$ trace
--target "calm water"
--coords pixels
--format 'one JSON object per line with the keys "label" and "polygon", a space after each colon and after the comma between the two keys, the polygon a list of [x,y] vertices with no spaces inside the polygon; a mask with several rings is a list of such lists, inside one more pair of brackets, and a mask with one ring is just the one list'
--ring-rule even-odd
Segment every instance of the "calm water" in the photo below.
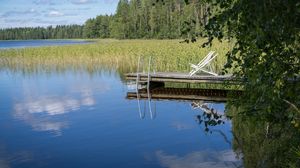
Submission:
{"label": "calm water", "polygon": [[23,48],[32,47],[49,46],[57,46],[64,45],[79,44],[83,44],[90,43],[92,42],[81,40],[17,40],[1,41],[0,39],[0,49],[15,48]]}
{"label": "calm water", "polygon": [[[62,72],[54,71],[28,74],[21,71],[16,71],[3,68],[0,72],[0,168],[48,168],[59,167],[63,168],[118,167],[138,168],[143,167],[167,167],[172,168],[183,167],[187,168],[204,167],[236,167],[243,164],[232,149],[232,143],[231,122],[226,119],[224,124],[210,128],[210,132],[206,132],[204,124],[199,124],[196,116],[204,114],[200,109],[196,109],[191,106],[192,102],[184,101],[151,101],[152,117],[149,111],[148,101],[141,100],[140,104],[145,117],[141,119],[138,107],[138,100],[126,100],[126,94],[132,87],[121,81],[120,75],[116,72],[102,70],[98,73],[91,74],[83,70],[69,70]],[[31,47],[36,46],[87,43],[83,41],[59,40],[30,40],[26,41],[0,41],[0,48]],[[216,109],[219,113],[223,113],[225,104],[221,103],[210,103],[209,106]]]}
{"label": "calm water", "polygon": [[[204,124],[199,124],[196,120],[196,116],[204,113],[199,109],[193,109],[190,102],[168,101],[152,101],[151,106],[157,117],[151,119],[147,106],[145,118],[141,119],[139,114],[137,100],[129,100],[125,98],[129,87],[120,80],[119,75],[114,72],[102,71],[97,74],[91,75],[84,71],[67,71],[63,73],[51,73],[25,74],[8,70],[1,70],[0,76],[0,168],[12,167],[33,168],[41,167],[46,168],[61,167],[65,168],[112,167],[126,167],[130,168],[151,167],[168,167],[172,168],[183,167],[189,168],[202,167],[235,167],[242,164],[232,149],[231,121],[225,121],[225,124],[211,128],[211,133],[204,132]],[[211,106],[221,112],[225,109],[223,103],[212,103]],[[143,109],[144,102],[140,101]]]}

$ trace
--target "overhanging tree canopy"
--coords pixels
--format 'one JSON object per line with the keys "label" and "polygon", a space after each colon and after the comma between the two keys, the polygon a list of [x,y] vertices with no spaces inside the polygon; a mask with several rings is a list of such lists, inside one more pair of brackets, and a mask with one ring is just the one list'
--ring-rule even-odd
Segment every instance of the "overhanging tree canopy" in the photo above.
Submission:
{"label": "overhanging tree canopy", "polygon": [[245,89],[244,97],[234,104],[242,104],[245,112],[253,114],[259,113],[271,121],[288,120],[295,124],[299,119],[300,114],[299,110],[300,98],[299,78],[300,72],[300,56],[299,52],[300,46],[299,42],[300,32],[300,2],[296,0],[207,0],[214,8],[214,13],[210,13],[209,23],[205,26],[209,41],[204,45],[211,44],[214,37],[220,40],[227,39],[231,39],[234,44],[233,48],[227,55],[228,61],[224,70],[233,69],[235,75],[244,79]]}

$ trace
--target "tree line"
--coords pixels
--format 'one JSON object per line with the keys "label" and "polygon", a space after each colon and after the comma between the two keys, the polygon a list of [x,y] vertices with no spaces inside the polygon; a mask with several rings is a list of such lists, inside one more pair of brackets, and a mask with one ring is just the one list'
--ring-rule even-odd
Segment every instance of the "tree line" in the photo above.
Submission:
{"label": "tree line", "polygon": [[17,39],[41,39],[64,38],[113,38],[122,39],[145,38],[158,38],[162,39],[169,38],[167,39],[180,38],[193,38],[201,33],[208,21],[208,13],[210,12],[210,8],[204,0],[126,0],[120,0],[117,6],[116,13],[113,15],[100,15],[94,18],[88,19],[83,26],[77,25],[71,25],[42,28],[43,27],[29,28],[20,28],[0,29],[0,40]]}
{"label": "tree line", "polygon": [[18,40],[37,39],[61,39],[78,38],[82,38],[83,36],[83,32],[84,26],[80,25],[60,25],[54,27],[50,26],[45,28],[43,27],[32,27],[16,28],[0,29],[0,40]]}

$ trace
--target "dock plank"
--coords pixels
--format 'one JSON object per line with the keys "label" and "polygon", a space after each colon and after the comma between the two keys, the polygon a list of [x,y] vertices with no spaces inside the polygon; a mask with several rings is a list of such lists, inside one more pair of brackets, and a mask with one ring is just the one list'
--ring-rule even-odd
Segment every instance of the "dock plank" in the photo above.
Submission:
{"label": "dock plank", "polygon": [[[190,77],[188,73],[170,72],[158,72],[154,73],[150,73],[150,82],[169,82],[188,83],[221,83],[228,82],[237,83],[238,81],[237,79],[230,75],[213,76],[211,75],[195,75],[191,76]],[[146,73],[138,73],[140,74],[134,73],[129,73],[125,75],[127,80],[136,80],[138,74],[139,76],[139,81],[144,82],[148,80],[148,74]]]}

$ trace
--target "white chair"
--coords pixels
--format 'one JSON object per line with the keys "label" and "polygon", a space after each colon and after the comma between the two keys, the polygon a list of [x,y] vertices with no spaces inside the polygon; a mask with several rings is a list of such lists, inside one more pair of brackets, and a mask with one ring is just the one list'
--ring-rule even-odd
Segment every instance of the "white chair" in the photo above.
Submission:
{"label": "white chair", "polygon": [[[193,76],[195,74],[199,71],[201,71],[205,73],[212,74],[210,75],[218,76],[218,74],[213,72],[212,73],[212,69],[210,65],[208,64],[219,54],[215,54],[215,51],[211,51],[207,54],[208,55],[203,58],[205,59],[203,59],[196,65],[190,63],[192,70],[189,72],[189,76]],[[209,70],[205,70],[206,66],[209,66]]]}

